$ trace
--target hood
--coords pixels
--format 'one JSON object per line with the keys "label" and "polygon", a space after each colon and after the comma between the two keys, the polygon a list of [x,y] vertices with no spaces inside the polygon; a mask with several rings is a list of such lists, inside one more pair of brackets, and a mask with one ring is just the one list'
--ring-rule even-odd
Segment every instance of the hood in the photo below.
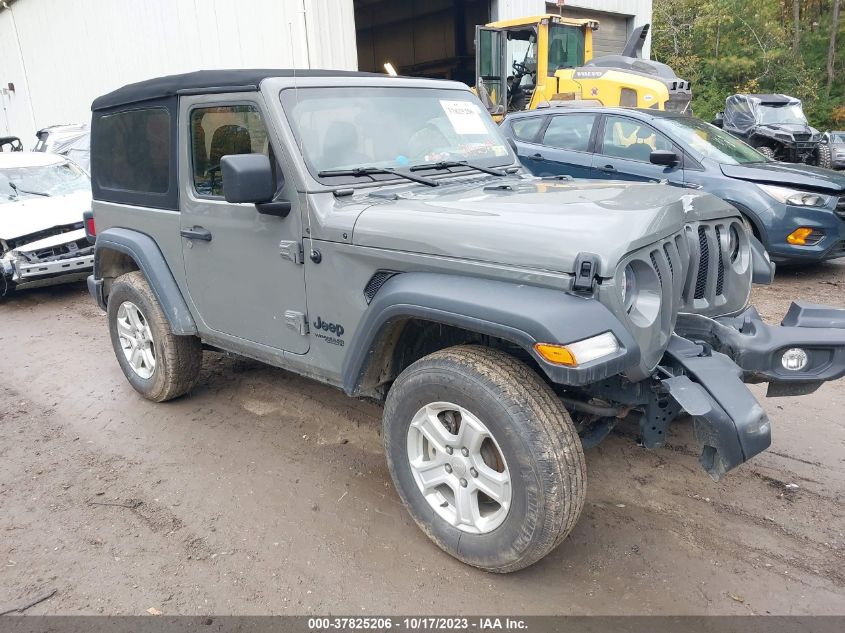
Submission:
{"label": "hood", "polygon": [[760,124],[756,131],[766,131],[772,134],[781,133],[786,133],[791,135],[798,134],[807,134],[814,135],[818,134],[818,130],[806,124],[800,124],[796,123],[792,124],[783,123]]}
{"label": "hood", "polygon": [[445,185],[428,189],[412,188],[394,199],[375,202],[358,216],[351,240],[358,245],[569,273],[574,273],[576,256],[581,252],[599,255],[601,277],[613,276],[618,261],[626,254],[681,230],[687,220],[736,215],[734,209],[714,196],[666,185],[603,181],[554,182],[514,178]]}
{"label": "hood", "polygon": [[79,192],[62,196],[44,197],[31,196],[18,201],[0,203],[0,239],[10,240],[57,226],[81,223],[83,212],[91,209],[91,192]]}
{"label": "hood", "polygon": [[845,175],[826,169],[802,164],[774,162],[753,163],[738,165],[720,164],[722,173],[729,177],[754,182],[778,185],[792,186],[800,189],[836,193],[845,192]]}

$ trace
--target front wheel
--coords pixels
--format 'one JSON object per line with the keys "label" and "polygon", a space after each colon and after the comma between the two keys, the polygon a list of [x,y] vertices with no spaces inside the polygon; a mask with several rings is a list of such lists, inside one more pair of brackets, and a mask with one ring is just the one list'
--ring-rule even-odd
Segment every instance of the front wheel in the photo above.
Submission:
{"label": "front wheel", "polygon": [[768,158],[772,160],[776,160],[775,155],[776,157],[775,150],[770,147],[762,146],[756,148],[758,152],[762,154]]}
{"label": "front wheel", "polygon": [[389,469],[399,494],[418,526],[444,550],[463,562],[492,572],[511,572],[529,566],[553,550],[570,533],[584,505],[586,474],[582,448],[571,418],[548,385],[528,366],[502,351],[476,346],[459,346],[436,352],[412,364],[396,379],[388,395],[384,413],[384,441]]}
{"label": "front wheel", "polygon": [[818,158],[817,162],[818,166],[824,168],[828,169],[832,169],[832,156],[831,147],[826,144],[820,144],[818,147]]}

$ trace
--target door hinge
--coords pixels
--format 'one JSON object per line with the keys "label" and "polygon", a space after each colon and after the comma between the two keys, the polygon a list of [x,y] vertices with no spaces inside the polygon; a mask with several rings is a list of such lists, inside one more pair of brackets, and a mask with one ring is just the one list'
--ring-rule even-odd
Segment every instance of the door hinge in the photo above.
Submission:
{"label": "door hinge", "polygon": [[302,336],[307,335],[309,332],[308,323],[305,314],[301,312],[288,310],[284,314],[285,321],[288,328],[298,332]]}
{"label": "door hinge", "polygon": [[296,264],[304,264],[304,253],[302,243],[298,241],[281,241],[279,244],[280,254],[284,257],[290,260]]}

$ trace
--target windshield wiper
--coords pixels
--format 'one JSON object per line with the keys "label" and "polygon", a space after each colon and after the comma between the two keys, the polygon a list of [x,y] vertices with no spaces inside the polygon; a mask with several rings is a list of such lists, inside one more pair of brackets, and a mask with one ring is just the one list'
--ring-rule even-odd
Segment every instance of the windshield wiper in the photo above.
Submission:
{"label": "windshield wiper", "polygon": [[372,177],[379,174],[386,174],[395,175],[411,181],[433,187],[439,185],[438,182],[403,171],[391,168],[367,167],[358,167],[349,169],[329,170],[319,171],[317,177],[352,176],[358,177],[365,176],[370,177],[374,181],[378,180]]}
{"label": "windshield wiper", "polygon": [[492,175],[502,177],[507,175],[500,171],[470,163],[467,161],[438,161],[440,162],[421,164],[410,167],[410,171],[414,172],[416,171],[440,169],[446,169],[454,167],[468,167],[475,170]]}
{"label": "windshield wiper", "polygon": [[19,188],[14,183],[10,181],[8,184],[15,192],[18,196],[22,193],[26,194],[42,196],[46,197],[50,197],[51,194],[44,192],[32,191]]}

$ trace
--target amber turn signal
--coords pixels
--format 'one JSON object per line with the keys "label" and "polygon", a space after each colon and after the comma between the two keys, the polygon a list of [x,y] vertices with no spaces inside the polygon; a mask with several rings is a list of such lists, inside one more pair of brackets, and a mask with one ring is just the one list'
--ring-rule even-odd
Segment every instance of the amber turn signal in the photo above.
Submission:
{"label": "amber turn signal", "polygon": [[817,244],[823,236],[822,233],[808,227],[800,227],[787,236],[786,241],[791,244],[795,245],[810,246]]}
{"label": "amber turn signal", "polygon": [[551,363],[569,366],[576,366],[577,362],[573,353],[565,346],[543,343],[536,343],[534,347],[538,354],[544,359]]}

